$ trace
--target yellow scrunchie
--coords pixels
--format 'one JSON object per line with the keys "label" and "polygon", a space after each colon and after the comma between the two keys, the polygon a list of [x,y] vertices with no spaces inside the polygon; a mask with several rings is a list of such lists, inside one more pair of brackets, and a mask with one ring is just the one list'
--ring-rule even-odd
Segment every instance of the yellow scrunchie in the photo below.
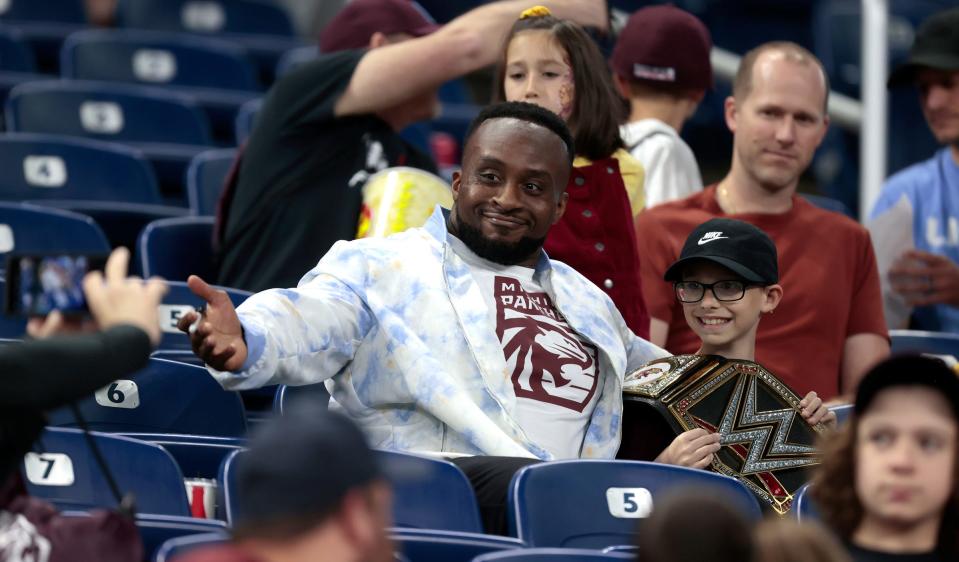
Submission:
{"label": "yellow scrunchie", "polygon": [[528,18],[548,16],[552,14],[546,6],[538,5],[527,9],[522,12],[519,17],[520,20]]}

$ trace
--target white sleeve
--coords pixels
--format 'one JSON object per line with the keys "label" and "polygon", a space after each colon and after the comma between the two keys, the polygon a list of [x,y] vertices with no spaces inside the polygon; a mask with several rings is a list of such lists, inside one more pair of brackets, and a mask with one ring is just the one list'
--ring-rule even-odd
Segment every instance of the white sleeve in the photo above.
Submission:
{"label": "white sleeve", "polygon": [[646,209],[658,204],[683,198],[702,190],[703,186],[702,179],[696,161],[681,144],[667,134],[662,133],[651,135],[645,138],[632,149],[632,155],[641,162],[645,170]]}

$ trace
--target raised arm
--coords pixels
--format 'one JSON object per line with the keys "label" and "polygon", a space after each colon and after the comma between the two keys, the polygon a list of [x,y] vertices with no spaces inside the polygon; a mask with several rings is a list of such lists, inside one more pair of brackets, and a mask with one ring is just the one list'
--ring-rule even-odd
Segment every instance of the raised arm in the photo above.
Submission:
{"label": "raised arm", "polygon": [[[338,101],[334,112],[339,116],[374,112],[394,106],[438,86],[447,81],[494,63],[499,55],[507,32],[520,13],[535,3],[528,0],[504,0],[483,5],[460,16],[430,35],[373,49],[359,63],[347,89]],[[606,29],[608,22],[605,0],[553,0],[542,2],[558,17],[572,20],[585,26]]]}

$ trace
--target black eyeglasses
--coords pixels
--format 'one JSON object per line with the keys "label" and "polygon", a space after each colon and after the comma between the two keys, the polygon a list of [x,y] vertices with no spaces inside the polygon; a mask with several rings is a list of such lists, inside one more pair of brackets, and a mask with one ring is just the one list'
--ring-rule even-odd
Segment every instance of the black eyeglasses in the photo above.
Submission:
{"label": "black eyeglasses", "polygon": [[731,302],[740,300],[744,297],[746,289],[753,286],[763,286],[761,284],[738,280],[724,280],[709,284],[692,281],[681,281],[674,284],[675,294],[678,300],[684,303],[695,303],[700,301],[704,298],[706,289],[711,290],[716,300],[722,302]]}

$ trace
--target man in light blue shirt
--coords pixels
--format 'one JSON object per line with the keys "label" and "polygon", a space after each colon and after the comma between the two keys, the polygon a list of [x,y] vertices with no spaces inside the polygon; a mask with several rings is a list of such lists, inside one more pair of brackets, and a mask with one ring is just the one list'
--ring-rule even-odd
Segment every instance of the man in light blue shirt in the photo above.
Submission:
{"label": "man in light blue shirt", "polygon": [[949,332],[959,332],[959,210],[959,8],[938,13],[923,23],[918,32],[908,61],[893,72],[888,81],[890,87],[914,83],[918,88],[921,107],[928,125],[939,143],[945,145],[930,159],[907,168],[888,179],[871,214],[871,219],[880,216],[905,198],[914,213],[913,236],[916,247],[898,258],[888,273],[892,290],[900,294],[909,305],[916,307],[915,318],[921,328]]}

